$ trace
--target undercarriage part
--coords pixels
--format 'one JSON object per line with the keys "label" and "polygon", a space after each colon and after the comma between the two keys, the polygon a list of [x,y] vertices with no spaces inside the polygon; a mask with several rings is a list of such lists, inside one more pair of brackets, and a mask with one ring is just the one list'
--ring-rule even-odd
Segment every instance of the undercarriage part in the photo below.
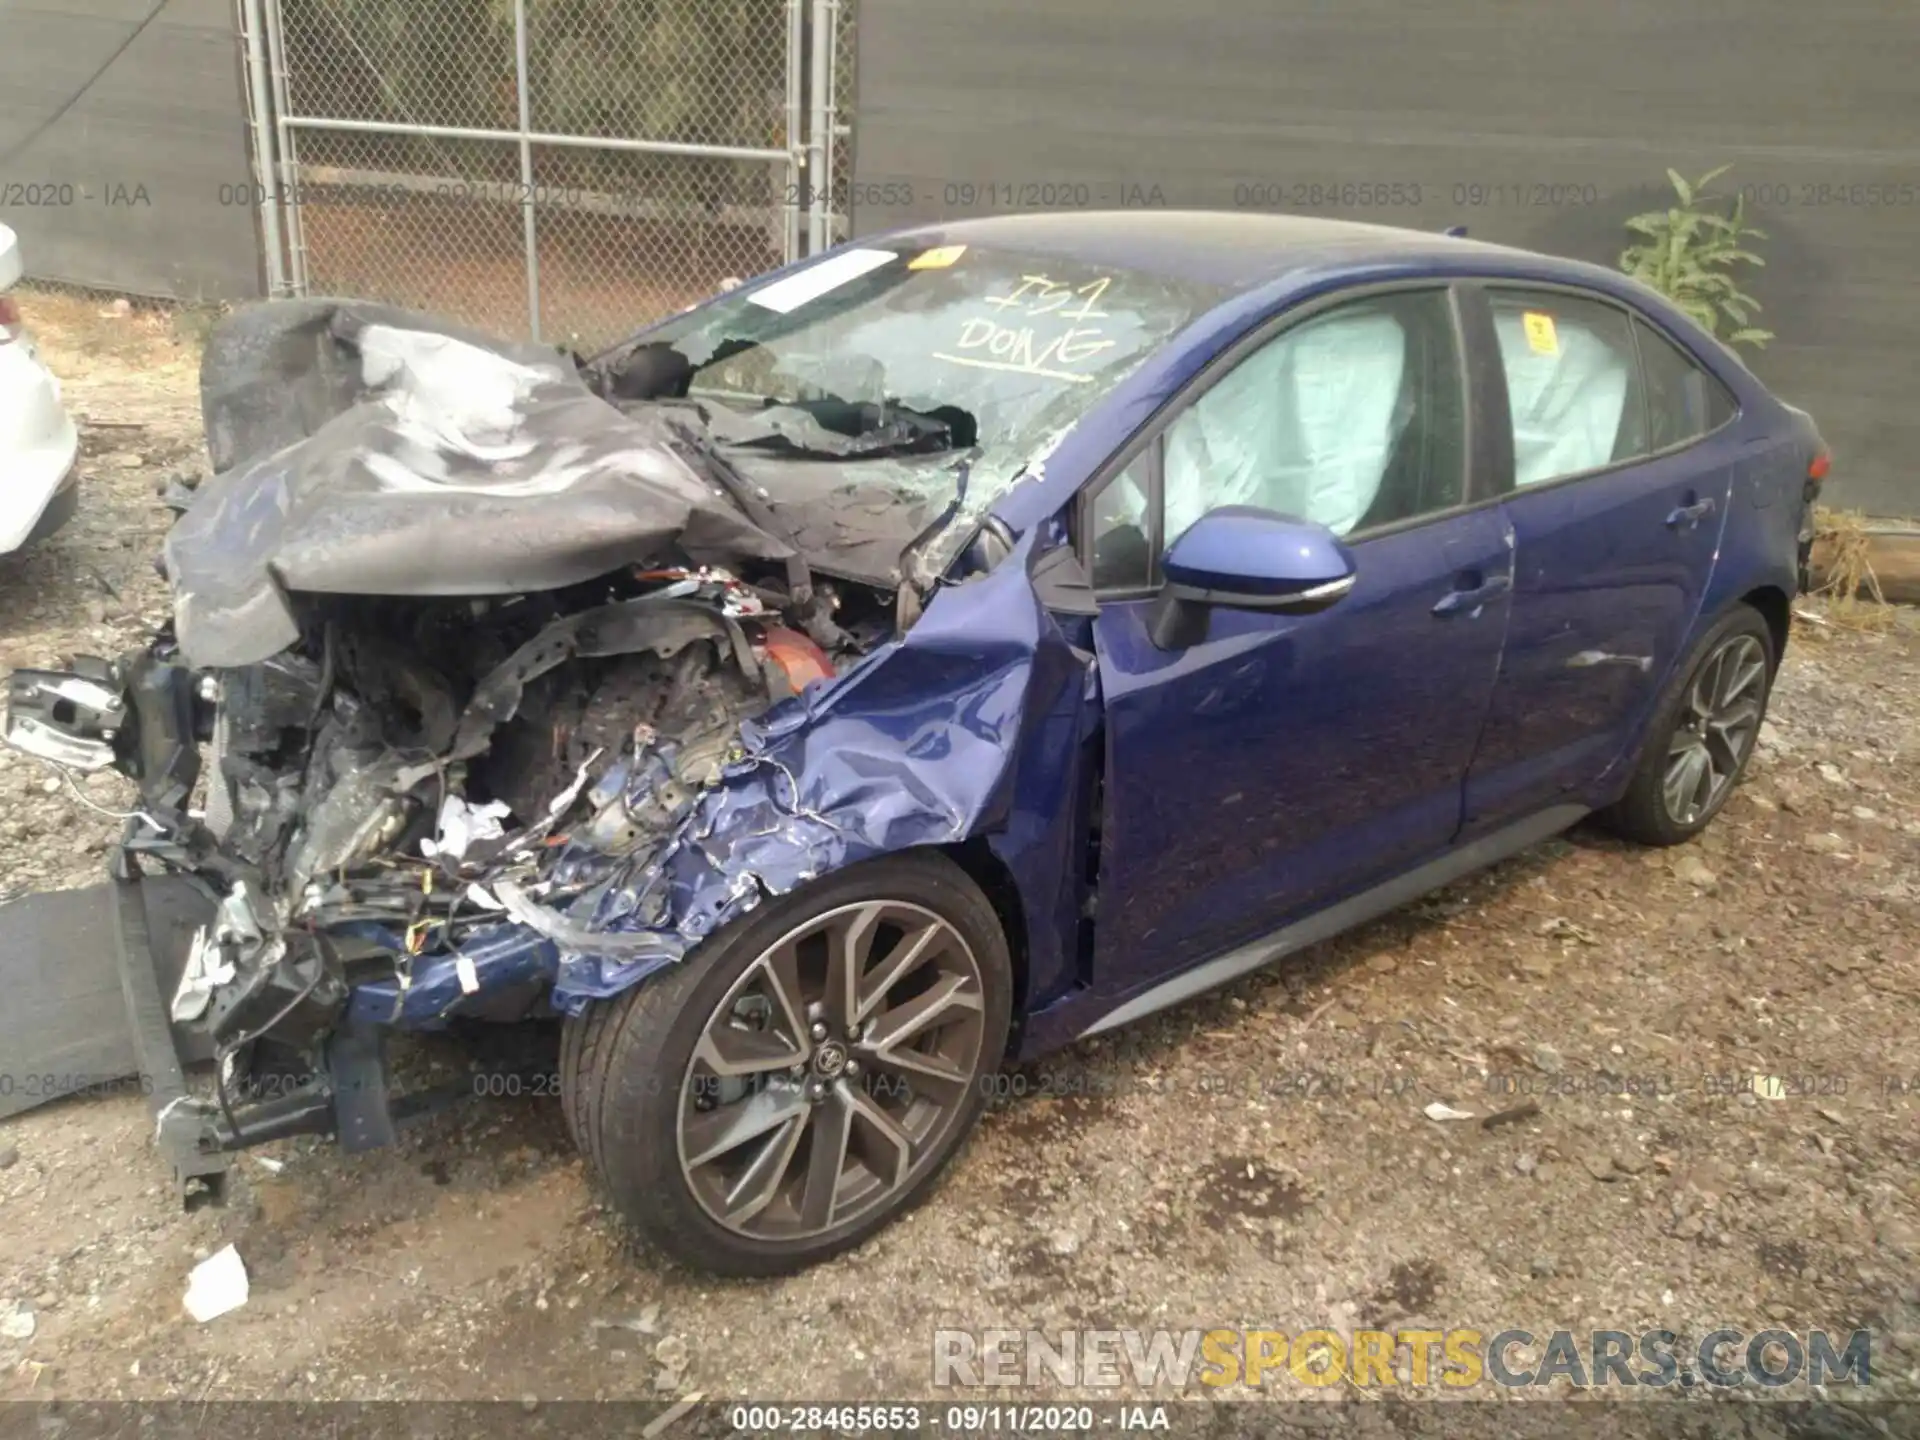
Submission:
{"label": "undercarriage part", "polygon": [[366,1026],[345,1026],[334,1035],[327,1051],[329,1075],[332,1085],[337,1133],[342,1149],[349,1153],[359,1153],[391,1144],[396,1137],[396,1124],[389,1095],[384,1030]]}
{"label": "undercarriage part", "polygon": [[[142,1069],[134,1049],[120,972],[116,892],[109,882],[80,889],[42,892],[0,906],[0,1042],[12,1083],[0,1083],[0,1120],[79,1092],[120,1092]],[[141,884],[149,951],[163,996],[174,991],[195,936],[211,920],[214,910],[201,885],[189,877],[154,875]],[[204,1063],[212,1057],[208,1038],[177,1022],[172,1028],[173,1040],[186,1063]]]}
{"label": "undercarriage part", "polygon": [[[309,947],[310,957],[260,967],[242,994],[214,996],[219,1013],[209,1028],[219,1043],[216,1061],[217,1098],[204,1097],[189,1088],[179,1041],[169,1025],[137,860],[123,848],[112,885],[117,915],[118,967],[141,1080],[155,1119],[155,1141],[173,1170],[182,1200],[189,1207],[223,1198],[225,1176],[240,1150],[299,1135],[335,1135],[349,1152],[391,1143],[398,1127],[439,1112],[472,1092],[470,1086],[454,1085],[402,1095],[391,1094],[382,1030],[355,1023],[342,1024],[316,1046],[312,1073],[263,1089],[249,1085],[244,1065],[260,1035],[291,1016],[296,1005],[314,1001],[334,976],[318,943]],[[280,1000],[290,990],[293,1002]]]}
{"label": "undercarriage part", "polygon": [[346,997],[345,977],[326,937],[291,930],[270,940],[240,965],[234,982],[217,990],[207,1024],[224,1057],[265,1035],[283,1030],[292,1037],[324,1033],[336,1017]]}

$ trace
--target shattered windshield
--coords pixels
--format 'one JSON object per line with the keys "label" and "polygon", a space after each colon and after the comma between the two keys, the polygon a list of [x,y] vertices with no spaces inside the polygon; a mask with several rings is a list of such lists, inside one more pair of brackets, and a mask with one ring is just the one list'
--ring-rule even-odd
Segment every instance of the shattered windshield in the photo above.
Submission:
{"label": "shattered windshield", "polygon": [[764,421],[764,438],[797,453],[850,458],[949,450],[974,453],[964,510],[976,516],[1016,477],[1021,468],[1168,338],[1221,297],[1221,290],[1139,271],[957,243],[930,248],[857,248],[841,251],[751,292],[728,296],[647,333],[648,346],[669,348],[686,367],[684,396],[731,411],[723,440],[744,443],[735,415]]}

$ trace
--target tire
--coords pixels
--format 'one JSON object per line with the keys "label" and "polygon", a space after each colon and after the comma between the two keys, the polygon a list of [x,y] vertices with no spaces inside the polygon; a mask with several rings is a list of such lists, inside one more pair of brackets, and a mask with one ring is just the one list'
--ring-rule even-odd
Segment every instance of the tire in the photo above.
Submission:
{"label": "tire", "polygon": [[[567,1125],[622,1216],[656,1249],[694,1268],[733,1277],[790,1274],[855,1246],[924,1200],[973,1130],[1005,1053],[1014,986],[1008,943],[991,903],[964,871],[942,855],[924,852],[865,861],[757,909],[705,941],[681,964],[565,1022],[560,1084]],[[860,955],[853,989],[836,988],[835,953]]]}
{"label": "tire", "polygon": [[[1672,846],[1692,839],[1710,823],[1740,781],[1763,722],[1778,661],[1770,628],[1759,612],[1743,602],[1718,620],[1699,640],[1676,671],[1648,732],[1628,786],[1621,799],[1595,817],[1607,828],[1628,839],[1652,846]],[[1703,718],[1702,704],[1711,709],[1720,688],[1746,672],[1742,661],[1759,660],[1758,674],[1727,702],[1744,714],[1751,701],[1751,716],[1735,732]],[[1690,787],[1685,776],[1669,771],[1677,761],[1677,747],[1700,750],[1715,769]],[[1676,809],[1676,789],[1685,796]]]}

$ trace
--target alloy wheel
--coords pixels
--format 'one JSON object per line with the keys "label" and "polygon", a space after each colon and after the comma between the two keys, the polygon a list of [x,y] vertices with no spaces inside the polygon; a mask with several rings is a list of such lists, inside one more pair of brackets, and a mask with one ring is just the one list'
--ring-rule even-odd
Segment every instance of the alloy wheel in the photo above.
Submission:
{"label": "alloy wheel", "polygon": [[1689,689],[1669,746],[1662,788],[1665,807],[1672,822],[1693,826],[1719,807],[1737,776],[1758,731],[1762,715],[1768,662],[1763,648],[1755,636],[1742,634],[1731,637],[1701,664]]}
{"label": "alloy wheel", "polygon": [[982,971],[958,930],[929,909],[901,901],[877,900],[835,908],[798,926],[753,960],[708,1017],[684,1074],[678,1101],[677,1138],[682,1175],[708,1217],[732,1232],[760,1240],[799,1240],[854,1222],[909,1186],[967,1110],[982,1052],[985,1020]]}

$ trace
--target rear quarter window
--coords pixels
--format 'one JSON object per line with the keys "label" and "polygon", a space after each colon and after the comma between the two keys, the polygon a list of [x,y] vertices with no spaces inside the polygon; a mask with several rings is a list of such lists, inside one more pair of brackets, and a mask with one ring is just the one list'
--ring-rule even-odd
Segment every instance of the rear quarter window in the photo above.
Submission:
{"label": "rear quarter window", "polygon": [[1738,410],[1737,401],[1725,385],[1649,324],[1636,318],[1634,331],[1644,377],[1648,412],[1648,447],[1655,452],[1682,445],[1715,431],[1732,419]]}

